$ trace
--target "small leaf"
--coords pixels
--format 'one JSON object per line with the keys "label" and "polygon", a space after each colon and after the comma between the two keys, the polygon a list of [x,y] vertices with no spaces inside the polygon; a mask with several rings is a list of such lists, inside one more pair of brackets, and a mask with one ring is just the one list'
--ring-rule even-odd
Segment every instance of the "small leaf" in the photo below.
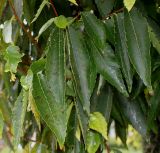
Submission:
{"label": "small leaf", "polygon": [[39,31],[38,36],[35,38],[38,39],[41,35],[41,34],[49,28],[49,26],[51,26],[55,19],[56,18],[52,18],[50,19],[43,25]]}
{"label": "small leaf", "polygon": [[144,83],[148,88],[152,88],[151,85],[151,65],[150,46],[150,42],[148,30],[148,25],[146,19],[142,16],[138,10],[134,9],[130,12],[125,11],[124,15],[124,19],[125,31],[127,40],[128,52],[131,62],[136,71],[139,75],[141,79],[142,79]]}
{"label": "small leaf", "polygon": [[17,67],[19,62],[21,62],[21,57],[23,57],[23,55],[19,53],[19,47],[17,46],[12,45],[10,46],[6,49],[6,51],[4,55],[4,59],[6,60],[5,68],[5,72],[7,72],[16,73],[17,71]]}
{"label": "small leaf", "polygon": [[107,125],[106,121],[104,117],[101,113],[97,112],[93,112],[95,113],[90,114],[89,124],[89,128],[98,132],[101,134],[102,134],[102,135],[107,141]]}
{"label": "small leaf", "polygon": [[76,1],[77,0],[67,0],[74,4],[78,6],[78,5]]}
{"label": "small leaf", "polygon": [[124,4],[128,11],[130,11],[134,5],[136,1],[137,0],[123,0]]}
{"label": "small leaf", "polygon": [[98,149],[101,143],[101,139],[99,134],[93,131],[89,130],[87,134],[87,144],[86,145],[88,153],[95,153]]}
{"label": "small leaf", "polygon": [[62,15],[59,16],[54,18],[54,22],[57,27],[63,29],[65,29],[69,24],[69,23],[66,17]]}
{"label": "small leaf", "polygon": [[27,92],[24,90],[22,90],[15,103],[13,110],[13,127],[14,143],[15,148],[16,150],[20,142],[20,139],[23,134],[23,125],[25,117],[27,105],[28,97],[28,92]]}
{"label": "small leaf", "polygon": [[43,9],[45,6],[45,5],[49,4],[48,0],[43,0],[43,1],[40,6],[38,10],[37,9],[37,13],[36,13],[34,18],[31,23],[35,22],[41,13]]}

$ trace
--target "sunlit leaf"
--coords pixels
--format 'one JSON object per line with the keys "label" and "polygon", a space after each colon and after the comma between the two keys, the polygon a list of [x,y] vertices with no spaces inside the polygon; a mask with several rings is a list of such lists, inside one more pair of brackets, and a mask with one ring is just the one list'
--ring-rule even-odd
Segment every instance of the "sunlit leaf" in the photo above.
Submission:
{"label": "sunlit leaf", "polygon": [[130,11],[134,5],[136,1],[137,0],[123,0],[124,4],[128,11]]}
{"label": "sunlit leaf", "polygon": [[77,0],[67,0],[76,5],[78,5],[76,1]]}
{"label": "sunlit leaf", "polygon": [[98,132],[101,134],[102,134],[102,135],[107,141],[107,125],[106,121],[104,117],[101,113],[97,112],[93,112],[95,113],[90,114],[89,124],[89,128]]}

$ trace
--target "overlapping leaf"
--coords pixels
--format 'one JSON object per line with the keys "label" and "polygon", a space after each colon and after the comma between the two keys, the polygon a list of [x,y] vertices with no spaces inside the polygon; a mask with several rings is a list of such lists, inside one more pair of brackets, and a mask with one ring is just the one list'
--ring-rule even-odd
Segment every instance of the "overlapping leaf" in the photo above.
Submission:
{"label": "overlapping leaf", "polygon": [[115,42],[116,52],[118,56],[119,60],[122,70],[123,73],[128,87],[129,92],[131,92],[132,86],[133,71],[131,66],[128,54],[128,50],[126,42],[125,30],[124,23],[124,19],[123,14],[118,14],[120,15],[116,15],[114,16],[115,24],[115,29],[116,27],[115,34]]}
{"label": "overlapping leaf", "polygon": [[148,30],[147,22],[145,18],[135,9],[133,9],[130,13],[126,11],[125,11],[124,15],[124,19],[125,31],[127,40],[128,52],[130,59],[135,69],[139,75],[142,80],[143,80],[144,84],[150,88],[151,88],[151,66],[150,47],[150,42]]}
{"label": "overlapping leaf", "polygon": [[90,59],[86,45],[84,43],[82,35],[80,35],[80,33],[75,31],[73,28],[69,28],[69,31],[68,29],[70,43],[69,46],[70,54],[70,58],[73,75],[74,80],[75,84],[75,88],[82,104],[83,104],[83,107],[89,114],[90,110],[90,98],[94,85],[95,80],[96,78],[96,74],[94,73],[94,69],[91,69],[90,63]]}
{"label": "overlapping leaf", "polygon": [[106,35],[104,26],[100,21],[96,19],[96,17],[88,12],[86,12],[82,14],[82,17],[84,22],[85,28],[86,31],[89,36],[88,42],[90,47],[90,51],[95,64],[97,68],[97,71],[101,73],[108,82],[114,86],[121,92],[125,95],[128,96],[122,77],[121,72],[119,68],[119,63],[118,63],[113,51],[111,47],[106,42]]}

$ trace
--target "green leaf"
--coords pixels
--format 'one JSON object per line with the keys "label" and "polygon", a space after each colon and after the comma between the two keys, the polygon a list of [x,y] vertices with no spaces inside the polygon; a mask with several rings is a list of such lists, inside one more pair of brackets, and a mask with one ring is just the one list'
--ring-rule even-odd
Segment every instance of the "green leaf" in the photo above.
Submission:
{"label": "green leaf", "polygon": [[28,92],[24,90],[22,90],[15,103],[13,110],[13,128],[14,142],[14,146],[16,150],[20,142],[20,139],[23,134],[23,127],[26,111],[28,99]]}
{"label": "green leaf", "polygon": [[84,20],[85,29],[89,37],[88,40],[88,46],[90,47],[90,51],[95,64],[98,72],[102,74],[107,81],[114,86],[121,92],[125,95],[128,96],[128,94],[124,85],[124,83],[122,77],[121,72],[119,68],[119,64],[114,53],[114,52],[110,46],[106,42],[106,36],[105,29],[103,23],[98,20],[97,20],[95,16],[87,12],[82,14],[83,22]]}
{"label": "green leaf", "polygon": [[160,29],[158,23],[157,25],[155,21],[154,23],[154,21],[150,19],[151,20],[148,20],[149,25],[148,26],[149,33],[151,42],[153,45],[153,46],[158,52],[160,55]]}
{"label": "green leaf", "polygon": [[99,81],[97,78],[98,82],[97,84],[96,82],[96,88],[95,86],[94,90],[92,94],[91,101],[91,112],[100,112],[106,119],[108,123],[110,119],[110,116],[112,108],[113,97],[113,93],[111,88],[101,75],[100,76]]}
{"label": "green leaf", "polygon": [[55,135],[57,139],[61,149],[62,149],[65,141],[67,126],[68,121],[72,107],[72,105],[71,103],[68,107],[65,103],[61,102],[56,102],[54,95],[52,91],[49,87],[48,85],[48,81],[46,80],[42,74],[38,74],[33,76],[33,96],[40,115],[42,118],[46,123],[51,130]]}
{"label": "green leaf", "polygon": [[150,47],[150,42],[148,30],[148,26],[145,18],[135,9],[134,9],[129,13],[126,11],[125,10],[124,17],[124,21],[126,36],[127,40],[128,52],[131,62],[142,80],[147,87],[151,88],[151,66]]}
{"label": "green leaf", "polygon": [[87,151],[89,153],[94,153],[98,150],[99,146],[101,143],[100,135],[97,133],[90,130],[89,130],[87,134],[87,145],[86,143]]}
{"label": "green leaf", "polygon": [[78,5],[76,1],[77,0],[67,0],[76,5]]}
{"label": "green leaf", "polygon": [[83,106],[83,109],[87,111],[87,113],[90,113],[90,98],[94,85],[96,77],[96,75],[90,64],[91,60],[89,56],[87,48],[85,44],[82,36],[79,32],[74,30],[73,28],[69,28],[69,31],[68,29],[70,43],[68,43],[69,49],[70,59],[73,76],[74,81],[75,89],[81,102]]}
{"label": "green leaf", "polygon": [[106,34],[105,27],[102,21],[98,20],[95,15],[92,14],[88,12],[84,12],[83,14],[82,12],[82,18],[85,26],[85,30],[89,36],[96,45],[96,46],[100,48],[104,48],[106,43]]}
{"label": "green leaf", "polygon": [[46,67],[45,65],[46,71],[46,77],[48,81],[50,84],[51,91],[53,92],[56,102],[62,104],[60,105],[64,105],[65,101],[65,92],[66,88],[65,75],[65,34],[63,30],[56,27],[52,32],[49,38],[48,48],[47,50]]}
{"label": "green leaf", "polygon": [[119,108],[124,114],[128,120],[137,131],[144,137],[146,137],[147,133],[147,124],[145,116],[142,111],[139,104],[136,100],[132,101],[130,101],[126,98],[123,96],[119,94],[118,93],[117,99],[118,97],[118,106]]}
{"label": "green leaf", "polygon": [[150,130],[152,128],[157,116],[158,116],[158,115],[160,111],[159,107],[160,105],[160,92],[159,94],[160,90],[159,86],[158,84],[155,90],[153,98],[152,96],[149,102],[150,104],[150,108],[148,112],[147,123],[148,121],[148,130]]}
{"label": "green leaf", "polygon": [[114,16],[115,24],[115,44],[116,52],[118,56],[119,60],[122,70],[123,73],[128,87],[129,92],[131,92],[132,88],[133,71],[131,66],[128,54],[128,50],[126,42],[125,30],[124,25],[124,16],[121,14],[119,14]]}
{"label": "green leaf", "polygon": [[35,22],[40,15],[44,7],[48,4],[49,4],[48,0],[43,0],[43,1],[37,11],[37,13],[36,13],[34,18],[31,23]]}
{"label": "green leaf", "polygon": [[93,42],[89,40],[88,39],[88,43],[90,43],[90,51],[92,52],[92,56],[98,72],[103,76],[105,80],[107,80],[109,83],[115,87],[122,93],[126,96],[128,96],[128,94],[125,87],[122,77],[119,65],[115,55],[112,49],[109,45],[110,44],[106,44],[106,46],[103,50],[99,48],[97,48]]}
{"label": "green leaf", "polygon": [[114,6],[115,0],[95,0],[95,2],[97,6],[98,10],[100,13],[102,17],[107,17],[108,14],[111,13],[112,10]]}
{"label": "green leaf", "polygon": [[55,19],[56,18],[52,18],[50,19],[43,25],[39,31],[38,36],[35,38],[37,39],[41,36],[43,32],[44,32],[51,26]]}
{"label": "green leaf", "polygon": [[93,112],[95,113],[90,114],[89,124],[89,128],[98,132],[107,140],[107,125],[106,121],[104,117],[101,113],[97,112]]}
{"label": "green leaf", "polygon": [[130,11],[134,5],[136,1],[137,0],[123,0],[123,2],[128,11]]}
{"label": "green leaf", "polygon": [[23,57],[23,55],[19,53],[19,48],[18,46],[10,45],[6,50],[5,55],[4,53],[4,58],[6,61],[5,68],[5,72],[7,72],[16,73],[17,71],[17,67],[19,62],[21,62],[21,57]]}

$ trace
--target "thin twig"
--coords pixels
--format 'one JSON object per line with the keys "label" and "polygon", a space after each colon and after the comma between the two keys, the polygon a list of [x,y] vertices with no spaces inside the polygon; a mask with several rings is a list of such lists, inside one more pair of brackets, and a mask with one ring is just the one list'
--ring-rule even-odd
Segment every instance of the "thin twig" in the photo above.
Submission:
{"label": "thin twig", "polygon": [[102,19],[106,19],[117,13],[123,12],[124,8],[125,7],[121,8],[112,12]]}
{"label": "thin twig", "polygon": [[110,153],[110,149],[106,141],[106,147],[107,153]]}
{"label": "thin twig", "polygon": [[58,16],[58,14],[56,10],[56,9],[52,0],[50,0],[51,5],[53,9],[55,16],[59,17]]}
{"label": "thin twig", "polygon": [[27,35],[30,40],[35,46],[37,50],[38,56],[39,58],[42,54],[42,50],[38,43],[36,39],[32,36],[30,31],[28,27],[28,30],[23,23],[19,18],[16,11],[14,6],[12,2],[12,0],[8,0],[10,6],[17,21],[20,26],[24,31]]}

